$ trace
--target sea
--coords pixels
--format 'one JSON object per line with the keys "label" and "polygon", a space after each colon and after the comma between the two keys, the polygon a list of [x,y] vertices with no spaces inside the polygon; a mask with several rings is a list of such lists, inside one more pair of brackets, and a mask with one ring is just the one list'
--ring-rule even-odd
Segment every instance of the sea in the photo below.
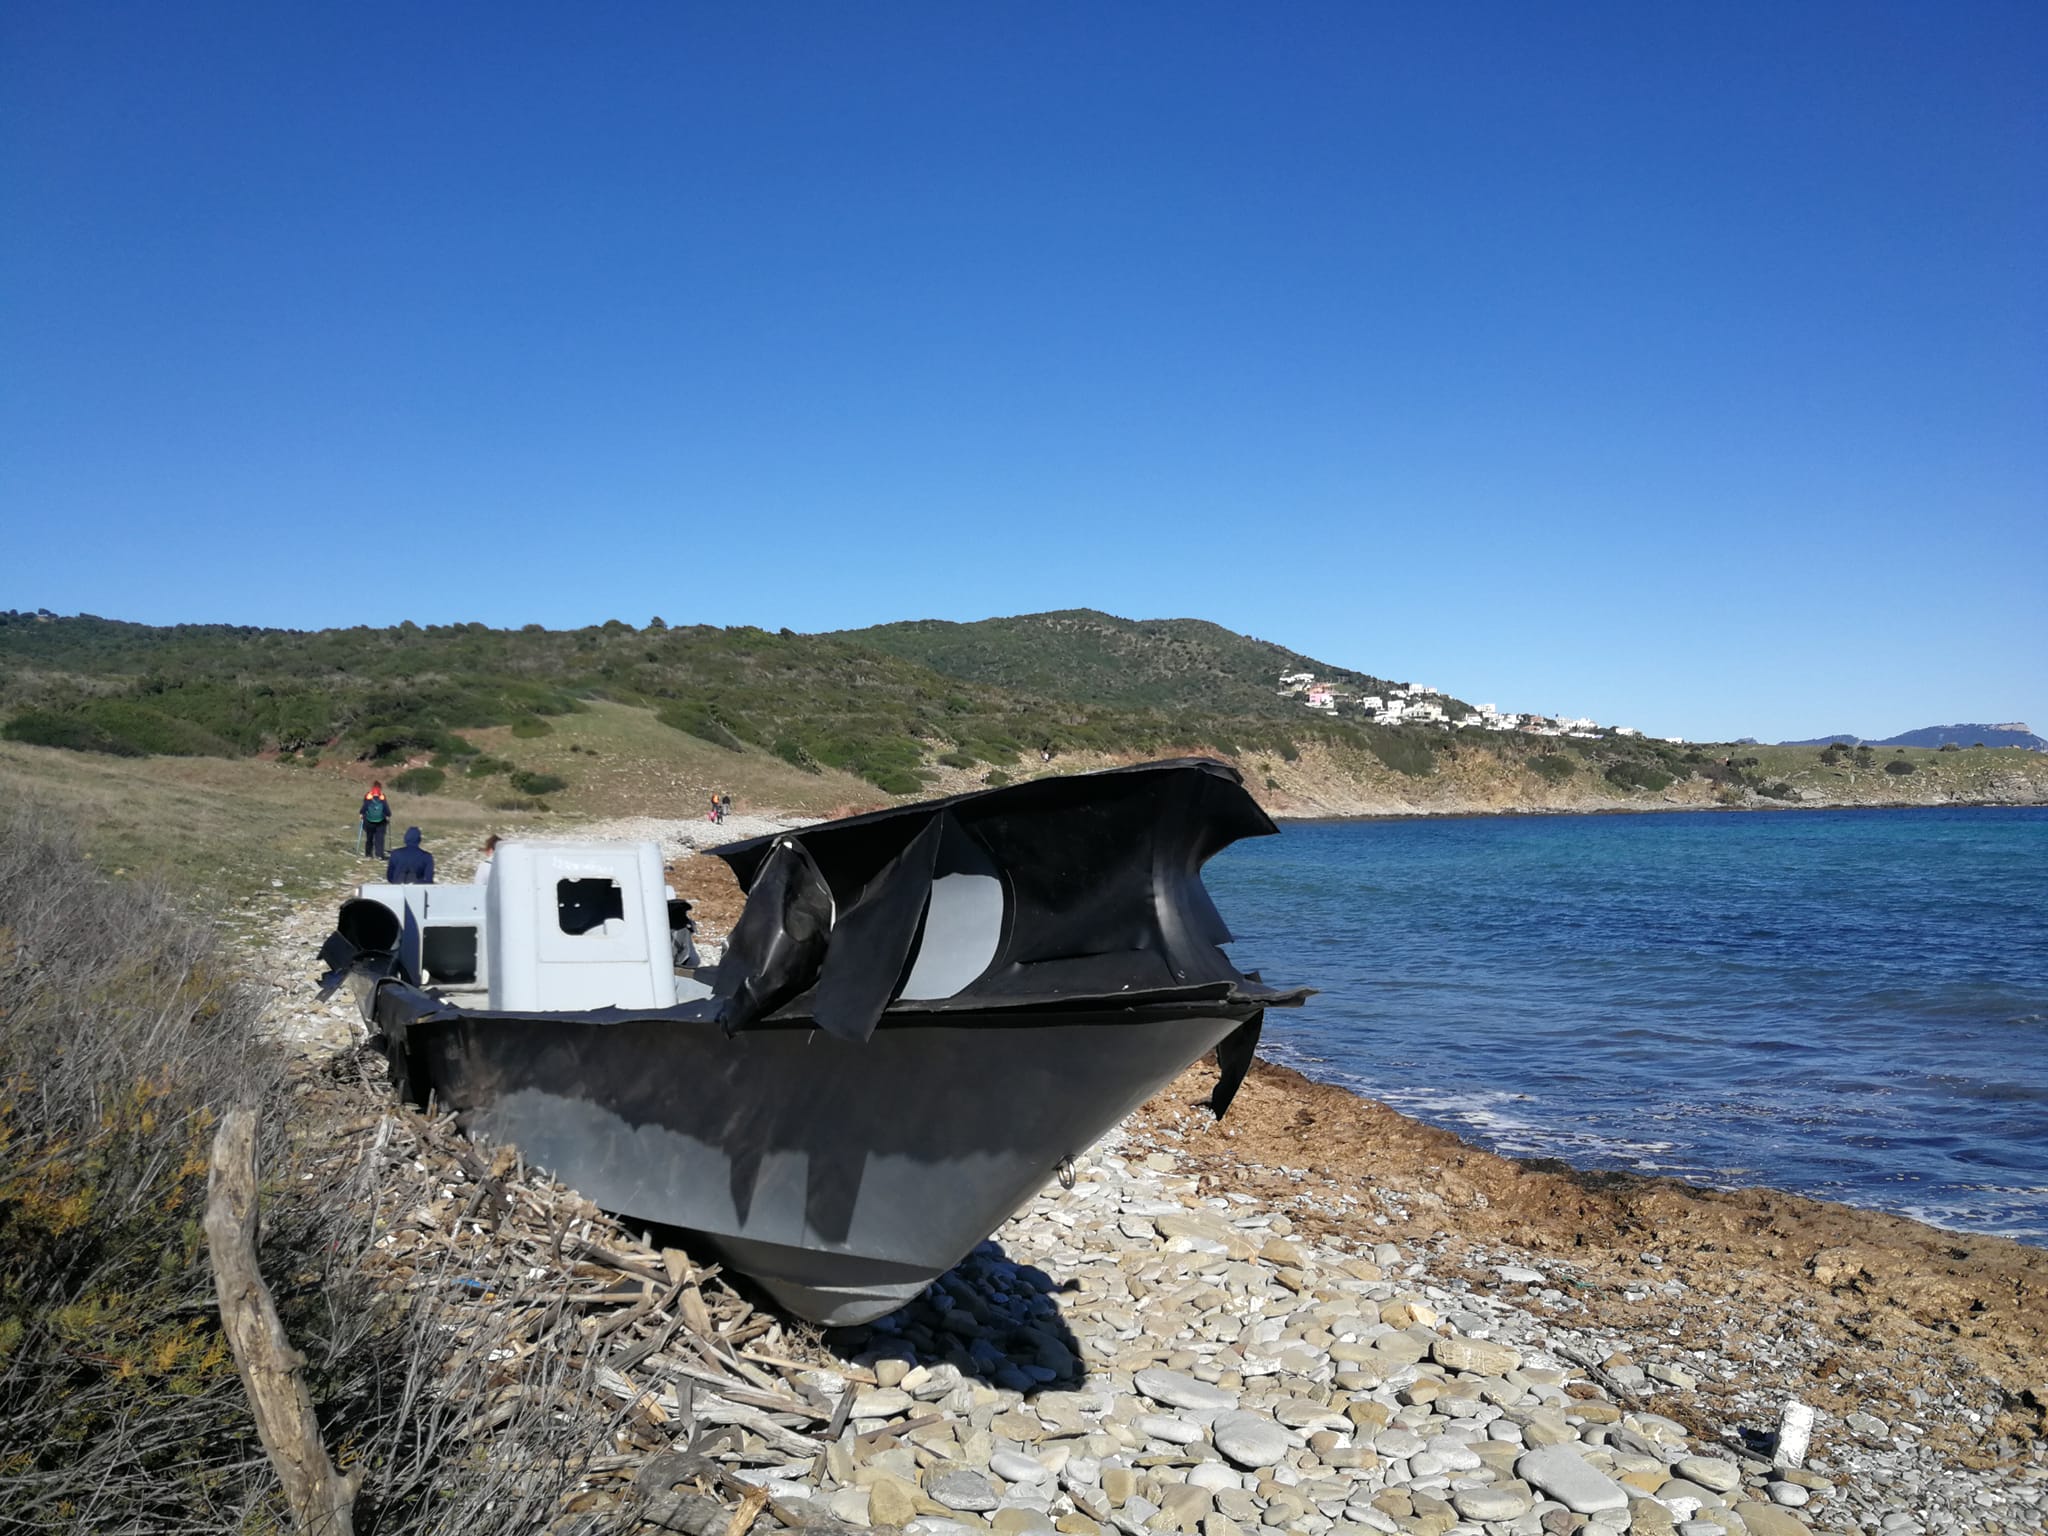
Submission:
{"label": "sea", "polygon": [[1281,835],[1238,843],[1208,864],[1204,877],[1234,935],[1232,959],[1270,981],[1321,988],[1303,1009],[1269,1012],[1261,1053],[1505,1154],[1666,1175],[1722,1188],[1758,1184],[2048,1247],[2048,809],[1933,808],[1287,822]]}

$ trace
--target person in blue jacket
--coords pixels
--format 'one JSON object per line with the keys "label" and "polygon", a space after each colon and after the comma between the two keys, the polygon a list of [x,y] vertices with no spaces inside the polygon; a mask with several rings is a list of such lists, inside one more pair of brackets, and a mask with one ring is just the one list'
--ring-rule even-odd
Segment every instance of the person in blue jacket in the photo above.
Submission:
{"label": "person in blue jacket", "polygon": [[404,834],[404,846],[391,855],[387,863],[386,878],[388,883],[401,884],[434,884],[434,857],[421,847],[421,833],[417,827],[409,827]]}

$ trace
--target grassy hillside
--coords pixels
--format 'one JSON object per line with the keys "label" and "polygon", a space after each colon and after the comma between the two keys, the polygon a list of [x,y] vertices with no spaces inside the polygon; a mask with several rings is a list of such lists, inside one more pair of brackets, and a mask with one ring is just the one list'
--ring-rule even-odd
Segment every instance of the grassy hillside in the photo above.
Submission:
{"label": "grassy hillside", "polygon": [[1333,665],[1199,619],[1131,621],[1091,610],[1069,610],[964,623],[918,620],[844,632],[836,637],[916,662],[946,676],[1037,696],[1105,706],[1299,720],[1301,703],[1277,696],[1276,681],[1282,674],[1306,672],[1368,692],[1382,691],[1389,681]]}
{"label": "grassy hillside", "polygon": [[[1242,657],[1233,688],[1259,707],[1200,701],[1171,706],[1083,697],[1088,690],[1040,693],[947,674],[854,637],[614,622],[574,631],[503,631],[468,625],[304,632],[213,626],[155,628],[87,617],[55,619],[0,613],[0,709],[11,740],[116,755],[231,756],[271,753],[313,763],[336,756],[390,767],[425,762],[447,777],[496,779],[502,801],[546,802],[565,775],[539,767],[552,725],[600,700],[646,708],[673,730],[737,753],[762,751],[807,774],[847,773],[891,794],[918,793],[939,769],[1008,768],[1052,750],[1153,754],[1197,746],[1265,742],[1275,747],[1333,728],[1250,688]],[[1173,672],[1171,641],[1153,671]]]}
{"label": "grassy hillside", "polygon": [[[301,632],[0,615],[0,734],[11,743],[0,769],[74,803],[117,855],[125,845],[204,863],[206,849],[250,840],[285,857],[345,840],[363,784],[379,774],[400,798],[399,822],[463,838],[549,816],[692,815],[720,788],[749,805],[825,814],[894,796],[948,792],[1028,774],[1197,751],[1233,759],[1274,808],[1301,814],[1420,810],[2048,800],[2048,757],[2021,751],[1692,746],[1614,737],[1584,740],[1370,725],[1313,714],[1273,692],[1281,671],[1308,671],[1363,687],[1376,680],[1195,620],[1134,622],[1072,611],[962,625],[917,622],[837,635],[615,623],[572,631],[495,631],[477,625]],[[206,786],[233,786],[227,796],[256,826],[217,823]]]}

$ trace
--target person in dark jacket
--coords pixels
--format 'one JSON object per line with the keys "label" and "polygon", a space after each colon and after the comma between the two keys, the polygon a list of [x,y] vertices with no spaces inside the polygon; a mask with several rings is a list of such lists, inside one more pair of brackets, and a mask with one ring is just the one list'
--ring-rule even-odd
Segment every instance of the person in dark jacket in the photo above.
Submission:
{"label": "person in dark jacket", "polygon": [[404,834],[404,846],[390,856],[387,864],[386,879],[388,883],[403,884],[434,884],[434,858],[421,847],[421,833],[417,827],[409,827]]}
{"label": "person in dark jacket", "polygon": [[362,828],[362,851],[366,857],[381,859],[385,857],[385,841],[392,814],[390,805],[380,783],[373,783],[368,794],[364,798],[359,812]]}

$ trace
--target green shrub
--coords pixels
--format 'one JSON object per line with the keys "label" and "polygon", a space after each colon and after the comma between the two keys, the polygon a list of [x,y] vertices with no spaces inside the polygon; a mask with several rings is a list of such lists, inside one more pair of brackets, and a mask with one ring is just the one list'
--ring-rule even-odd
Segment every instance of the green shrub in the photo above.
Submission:
{"label": "green shrub", "polygon": [[925,788],[925,781],[914,772],[896,769],[882,769],[863,775],[886,793],[894,795],[906,795],[917,794]]}
{"label": "green shrub", "polygon": [[393,788],[402,792],[426,795],[438,793],[445,786],[446,774],[442,769],[430,766],[408,769],[394,776],[391,782]]}
{"label": "green shrub", "polygon": [[1886,763],[1884,771],[1888,774],[1898,776],[1910,775],[1916,771],[1916,767],[1912,762],[1902,759],[1897,759]]}
{"label": "green shrub", "polygon": [[1277,745],[1276,750],[1283,761],[1290,763],[1298,761],[1299,755],[1298,747],[1292,739],[1282,739]]}
{"label": "green shrub", "polygon": [[1428,777],[1435,770],[1435,753],[1432,744],[1418,732],[1394,727],[1365,727],[1367,745],[1376,757],[1390,769],[1409,776]]}
{"label": "green shrub", "polygon": [[1670,786],[1674,781],[1673,775],[1658,768],[1631,760],[1625,760],[1608,765],[1603,776],[1611,783],[1623,789],[1642,789],[1657,793]]}
{"label": "green shrub", "polygon": [[41,745],[127,756],[237,756],[241,750],[237,744],[199,725],[129,699],[96,697],[64,711],[29,711],[9,722],[4,732],[9,738]]}
{"label": "green shrub", "polygon": [[959,751],[950,751],[939,755],[937,761],[941,764],[963,770],[975,767],[978,761],[973,755]]}
{"label": "green shrub", "polygon": [[801,742],[789,737],[783,737],[776,740],[772,750],[776,756],[808,773],[817,774],[822,773],[822,767]]}
{"label": "green shrub", "polygon": [[658,711],[657,718],[665,725],[734,752],[744,751],[746,740],[730,719],[713,706],[700,702],[671,704]]}
{"label": "green shrub", "polygon": [[507,760],[484,754],[480,754],[467,762],[465,769],[466,776],[477,778],[509,773],[515,771],[515,765]]}
{"label": "green shrub", "polygon": [[561,791],[568,787],[568,781],[555,775],[524,770],[516,770],[509,775],[509,781],[513,788],[526,795],[539,796]]}
{"label": "green shrub", "polygon": [[90,720],[80,715],[45,711],[31,711],[16,716],[0,728],[0,736],[29,744],[78,751],[123,756],[143,756],[141,749],[107,732]]}
{"label": "green shrub", "polygon": [[549,808],[544,801],[528,796],[502,794],[487,798],[486,804],[493,809],[508,811],[544,811]]}
{"label": "green shrub", "polygon": [[525,715],[517,718],[512,722],[511,733],[515,738],[532,739],[552,734],[553,728],[546,720],[536,715]]}
{"label": "green shrub", "polygon": [[1530,769],[1547,783],[1558,784],[1572,777],[1578,765],[1572,758],[1554,753],[1539,756],[1530,761]]}
{"label": "green shrub", "polygon": [[993,768],[983,776],[982,782],[989,787],[1001,787],[1011,782],[1011,774],[999,768]]}
{"label": "green shrub", "polygon": [[1758,786],[1757,792],[1760,796],[1787,802],[1796,798],[1796,791],[1788,782],[1775,782]]}

